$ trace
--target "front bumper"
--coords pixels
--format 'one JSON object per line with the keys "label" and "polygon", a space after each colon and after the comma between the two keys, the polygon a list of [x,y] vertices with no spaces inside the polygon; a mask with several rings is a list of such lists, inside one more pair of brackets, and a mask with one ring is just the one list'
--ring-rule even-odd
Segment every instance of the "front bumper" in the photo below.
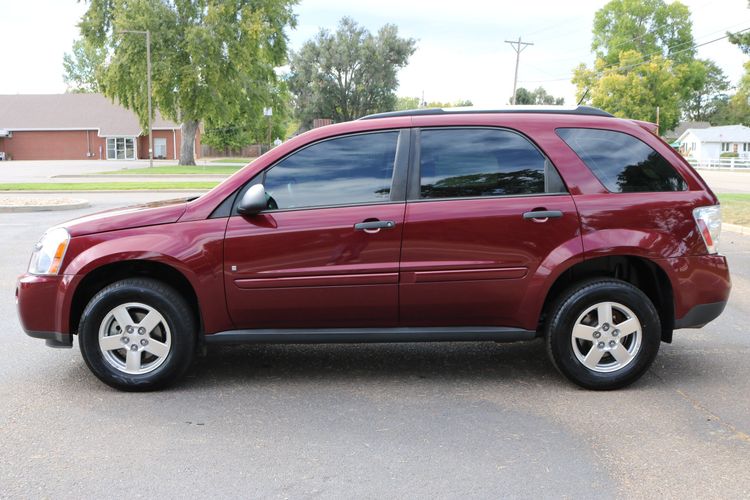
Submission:
{"label": "front bumper", "polygon": [[65,275],[57,276],[40,276],[25,274],[18,278],[16,289],[16,300],[19,320],[23,329],[29,336],[46,340],[47,345],[53,347],[72,347],[72,336],[67,328],[67,315],[62,312],[68,309],[68,296],[67,291],[70,285],[70,277]]}

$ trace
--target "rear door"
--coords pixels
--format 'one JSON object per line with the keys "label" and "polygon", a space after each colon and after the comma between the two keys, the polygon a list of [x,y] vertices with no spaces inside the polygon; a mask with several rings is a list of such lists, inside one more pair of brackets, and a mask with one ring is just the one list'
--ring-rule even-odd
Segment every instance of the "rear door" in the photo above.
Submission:
{"label": "rear door", "polygon": [[521,134],[507,128],[426,128],[415,131],[415,153],[410,174],[402,249],[400,283],[400,319],[403,326],[451,325],[456,326],[499,326],[520,327],[520,308],[526,293],[541,293],[531,287],[535,276],[549,274],[550,270],[539,266],[568,243],[580,247],[579,223],[576,208],[557,171],[537,147]]}
{"label": "rear door", "polygon": [[237,328],[287,328],[396,326],[398,310],[398,263],[403,226],[406,168],[408,162],[409,130],[380,132],[342,136],[318,142],[288,156],[256,177],[245,189],[256,182],[264,184],[268,199],[268,209],[254,216],[233,215],[228,222],[224,248],[226,297],[230,315]]}

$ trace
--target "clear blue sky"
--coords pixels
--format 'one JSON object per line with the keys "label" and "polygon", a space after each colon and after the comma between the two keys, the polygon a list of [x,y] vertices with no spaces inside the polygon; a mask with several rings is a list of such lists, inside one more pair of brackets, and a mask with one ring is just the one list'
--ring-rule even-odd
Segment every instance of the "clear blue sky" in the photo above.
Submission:
{"label": "clear blue sky", "polygon": [[[427,100],[451,101],[463,98],[482,106],[505,104],[511,93],[515,53],[503,40],[521,37],[536,44],[522,53],[519,85],[531,88],[542,85],[555,95],[566,97],[568,104],[573,100],[574,88],[568,80],[576,63],[591,61],[590,48],[591,26],[594,12],[605,4],[606,0],[530,0],[523,2],[502,0],[422,1],[396,0],[302,0],[297,7],[298,27],[289,33],[292,48],[296,48],[322,28],[334,29],[341,16],[350,16],[373,31],[386,23],[398,24],[401,35],[418,39],[417,51],[400,75],[399,95],[418,96],[424,91]],[[0,0],[0,93],[54,93],[66,90],[62,78],[62,57],[77,35],[76,23],[85,9],[85,4],[70,0]],[[736,30],[750,27],[750,11],[745,0],[685,0],[692,13],[696,43],[722,36],[727,29]],[[746,57],[734,46],[724,40],[699,49],[699,57],[714,59],[735,82],[741,77]]]}

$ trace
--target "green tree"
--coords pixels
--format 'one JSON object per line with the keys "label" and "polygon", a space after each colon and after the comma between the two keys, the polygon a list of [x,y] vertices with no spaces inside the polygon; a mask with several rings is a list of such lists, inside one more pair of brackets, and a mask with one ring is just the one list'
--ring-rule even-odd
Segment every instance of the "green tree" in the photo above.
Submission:
{"label": "green tree", "polygon": [[453,102],[432,101],[425,103],[421,103],[421,99],[417,97],[398,97],[395,105],[394,110],[413,110],[421,107],[430,108],[444,108],[467,107],[473,106],[472,101],[467,99],[460,99]]}
{"label": "green tree", "polygon": [[64,53],[63,62],[64,73],[63,77],[69,92],[80,93],[93,93],[101,91],[96,76],[97,70],[103,66],[106,56],[106,51],[102,48],[95,47],[87,43],[82,39],[77,39],[73,44],[71,53]]}
{"label": "green tree", "polygon": [[625,51],[635,51],[645,57],[657,54],[678,64],[690,62],[694,57],[695,53],[689,9],[678,1],[667,3],[663,0],[612,0],[595,13],[593,32],[592,48],[597,58],[604,60],[607,65],[615,65],[619,63],[619,53]]}
{"label": "green tree", "polygon": [[656,108],[660,107],[660,130],[668,130],[674,128],[680,120],[680,79],[674,70],[672,61],[659,56],[654,57],[644,64],[640,53],[633,51],[621,52],[619,63],[615,68],[607,66],[603,59],[598,59],[595,69],[587,69],[583,65],[578,67],[573,81],[577,84],[579,89],[588,87],[590,91],[588,101],[593,105],[606,110],[620,117],[656,122]]}
{"label": "green tree", "polygon": [[[564,105],[564,98],[557,98],[549,94],[544,88],[540,86],[532,92],[523,87],[519,87],[516,91],[516,104],[521,105]],[[512,101],[512,97],[508,101]]]}
{"label": "green tree", "polygon": [[81,32],[86,43],[108,52],[108,61],[97,73],[97,80],[104,94],[136,112],[144,128],[147,122],[146,49],[144,37],[132,34],[123,34],[122,30],[150,30],[152,37],[153,106],[167,117],[182,124],[182,144],[180,154],[180,165],[194,164],[193,144],[200,120],[215,125],[262,114],[262,106],[271,104],[277,79],[274,68],[286,62],[287,40],[284,30],[296,22],[292,12],[293,0],[88,0],[88,8],[80,24]]}
{"label": "green tree", "polygon": [[[593,67],[589,68],[582,64],[575,69],[573,81],[577,86],[577,98],[581,100],[588,91],[586,102],[599,106],[619,116],[652,121],[656,120],[656,107],[660,108],[660,128],[665,131],[675,126],[686,103],[700,101],[715,91],[709,86],[717,82],[708,78],[713,69],[704,62],[696,60],[689,9],[677,1],[668,4],[663,0],[612,0],[595,14],[592,47],[596,60]],[[700,111],[705,103],[701,102]]]}
{"label": "green tree", "polygon": [[290,105],[290,97],[285,85],[282,83],[270,93],[270,106],[273,112],[270,117],[264,116],[261,110],[256,109],[254,105],[257,101],[250,101],[244,112],[231,117],[222,117],[218,119],[214,117],[210,117],[205,120],[202,138],[202,142],[218,150],[223,150],[227,152],[238,150],[250,144],[268,144],[274,141],[277,137],[283,139],[287,137],[287,129],[291,114]]}
{"label": "green tree", "polygon": [[421,99],[418,97],[403,97],[399,96],[401,97],[397,97],[396,103],[393,110],[400,111],[410,110],[419,108],[421,104]]}
{"label": "green tree", "polygon": [[690,77],[696,79],[690,84],[691,91],[683,105],[684,118],[696,121],[710,121],[717,111],[727,99],[727,93],[729,89],[729,81],[721,68],[714,62],[710,60],[699,60],[689,66],[691,73]]}
{"label": "green tree", "polygon": [[315,38],[306,42],[298,52],[292,53],[290,63],[289,88],[294,96],[297,116],[308,128],[314,118],[330,118],[337,122],[350,120],[370,113],[393,110],[398,102],[394,91],[398,87],[397,71],[405,66],[415,49],[415,40],[408,38],[399,38],[396,25],[386,24],[374,35],[351,19],[346,17],[341,20],[335,33],[322,29]]}

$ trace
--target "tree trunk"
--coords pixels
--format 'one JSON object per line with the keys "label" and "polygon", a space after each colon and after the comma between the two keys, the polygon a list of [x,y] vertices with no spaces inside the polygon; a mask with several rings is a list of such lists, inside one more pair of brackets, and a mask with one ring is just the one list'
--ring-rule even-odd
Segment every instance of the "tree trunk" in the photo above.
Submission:
{"label": "tree trunk", "polygon": [[195,165],[195,153],[194,149],[195,143],[195,139],[198,127],[198,121],[190,120],[185,120],[181,126],[181,141],[179,165]]}

